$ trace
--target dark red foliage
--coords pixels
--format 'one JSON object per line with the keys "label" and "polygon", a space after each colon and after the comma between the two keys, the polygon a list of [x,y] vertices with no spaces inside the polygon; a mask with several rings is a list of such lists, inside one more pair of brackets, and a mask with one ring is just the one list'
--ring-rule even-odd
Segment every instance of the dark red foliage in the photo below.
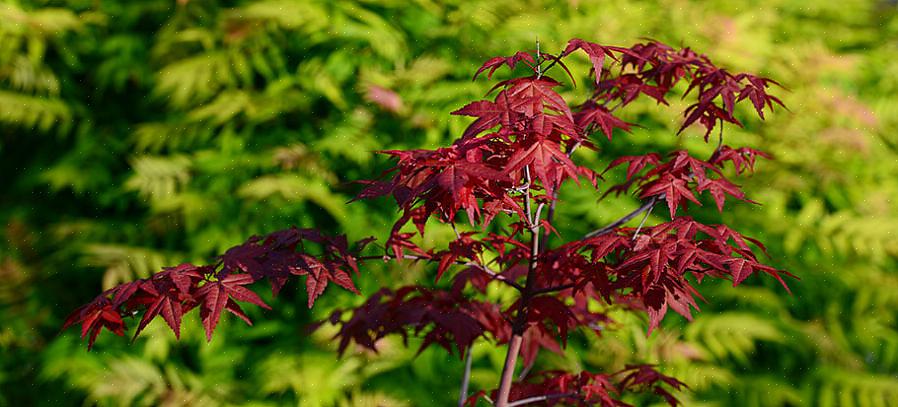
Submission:
{"label": "dark red foliage", "polygon": [[[623,370],[610,374],[598,374],[585,371],[576,374],[562,371],[545,371],[533,375],[530,381],[517,383],[512,387],[510,401],[522,403],[530,399],[529,405],[552,406],[560,405],[572,406],[633,407],[619,400],[627,392],[651,392],[662,397],[671,407],[679,404],[668,389],[681,390],[687,386],[674,378],[662,374],[649,365],[628,365]],[[487,392],[480,392],[467,399],[467,405],[476,406],[478,400],[485,396]],[[495,390],[490,398],[495,400]]]}
{"label": "dark red foliage", "polygon": [[513,70],[518,62],[524,62],[529,67],[533,68],[535,60],[531,54],[525,51],[520,51],[509,57],[495,57],[490,59],[483,64],[474,75],[474,79],[487,69],[489,69],[488,78],[491,78],[495,71],[503,65],[506,65]]}
{"label": "dark red foliage", "polygon": [[[209,341],[223,311],[228,311],[251,325],[251,321],[240,307],[238,301],[270,309],[257,294],[245,287],[263,278],[269,278],[274,295],[280,290],[290,275],[307,276],[306,284],[310,307],[331,281],[348,290],[358,293],[348,273],[359,273],[355,255],[350,252],[346,238],[325,236],[314,230],[292,228],[272,233],[264,238],[252,237],[245,243],[228,250],[215,265],[199,266],[188,264],[167,268],[151,277],[124,284],[103,292],[92,301],[72,312],[65,322],[63,329],[77,323],[82,323],[82,337],[90,335],[88,346],[92,346],[100,330],[104,327],[122,336],[126,327],[122,317],[132,316],[142,311],[143,315],[135,331],[135,337],[155,317],[160,315],[178,337],[182,316],[197,306]],[[313,256],[305,252],[309,245],[318,246],[320,252]],[[361,250],[369,241],[359,242],[357,250]]]}
{"label": "dark red foliage", "polygon": [[[696,285],[708,277],[730,280],[735,287],[756,273],[771,276],[785,286],[784,277],[792,274],[761,263],[757,252],[765,247],[724,225],[705,225],[683,215],[689,202],[699,206],[708,195],[720,212],[729,198],[753,203],[724,173],[730,162],[736,175],[754,171],[757,158],[771,156],[748,147],[734,148],[723,144],[723,125],[741,126],[735,107],[742,102],[761,118],[782,101],[768,93],[772,80],[717,67],[705,55],[651,41],[625,48],[572,39],[559,54],[523,51],[487,60],[475,74],[491,78],[498,69],[509,67],[512,77],[494,85],[491,98],[472,102],[451,113],[475,119],[453,144],[444,148],[382,151],[396,163],[377,180],[367,181],[356,199],[390,196],[401,212],[379,254],[359,256],[370,238],[351,248],[344,236],[326,236],[314,230],[293,228],[254,238],[229,250],[210,266],[183,265],[166,269],[149,278],[113,287],[71,314],[64,327],[80,322],[90,348],[103,328],[123,336],[126,318],[143,312],[134,335],[159,315],[178,337],[183,314],[198,307],[209,340],[224,310],[250,323],[239,302],[269,308],[247,285],[267,278],[275,296],[291,276],[304,276],[309,308],[331,283],[358,294],[353,278],[360,260],[432,262],[434,284],[444,284],[447,288],[408,286],[397,289],[383,288],[355,309],[334,312],[327,321],[338,326],[339,353],[353,344],[373,350],[385,335],[422,336],[421,351],[433,344],[462,355],[479,339],[521,349],[506,356],[512,370],[519,355],[528,371],[542,349],[561,353],[574,331],[601,332],[614,325],[601,308],[615,306],[646,312],[650,334],[670,309],[690,320],[698,306]],[[681,151],[615,157],[604,172],[626,164],[625,182],[606,188],[605,195],[633,190],[642,203],[638,210],[581,238],[558,244],[553,222],[561,184],[584,180],[599,189],[600,174],[576,162],[576,148],[599,150],[601,144],[613,142],[616,129],[627,133],[638,127],[619,118],[615,112],[643,96],[665,106],[671,95],[691,98],[678,133],[697,123],[702,126],[706,143],[713,129],[721,131],[713,154],[705,160]],[[632,366],[613,374],[542,372],[512,386],[513,371],[504,371],[498,390],[492,394],[500,407],[512,400],[571,405],[626,406],[619,398],[629,391],[649,391],[675,406],[673,391],[685,386],[648,366]],[[593,88],[586,100],[572,105],[559,94],[562,84],[548,75],[556,65],[574,80],[563,61],[581,50],[592,64]],[[457,237],[443,247],[420,247],[429,220],[451,224]],[[624,225],[664,200],[671,221],[631,228]],[[402,110],[401,99],[389,90],[371,87],[368,98],[390,112]],[[479,300],[490,285],[503,285],[519,294],[515,301],[499,304]],[[458,231],[457,216],[464,212],[471,229]],[[510,218],[503,230],[492,222],[501,216]],[[526,76],[513,76],[523,65],[528,68]],[[467,400],[473,405],[485,391]]]}
{"label": "dark red foliage", "polygon": [[[639,198],[652,198],[663,199],[667,202],[671,218],[675,216],[677,209],[688,201],[700,206],[701,204],[696,195],[706,191],[710,194],[721,213],[727,196],[750,202],[739,187],[726,178],[718,167],[728,160],[734,162],[738,173],[743,172],[747,163],[749,168],[753,168],[755,157],[761,154],[755,150],[735,150],[728,147],[721,149],[710,162],[691,157],[686,151],[681,150],[670,153],[668,162],[661,162],[657,154],[651,153],[644,156],[632,156],[622,157],[612,162],[606,170],[628,162],[627,182],[611,188],[609,192],[623,192],[630,188],[634,183],[638,185]],[[637,173],[649,166],[653,167],[642,176],[634,177]]]}
{"label": "dark red foliage", "polygon": [[451,353],[454,345],[461,355],[477,338],[491,332],[495,338],[502,325],[497,305],[472,300],[463,296],[460,292],[428,289],[420,286],[406,286],[393,291],[385,288],[374,294],[362,305],[354,309],[350,318],[345,321],[341,320],[343,312],[338,310],[330,316],[329,321],[341,327],[335,337],[340,339],[338,349],[342,354],[351,341],[376,352],[376,342],[389,334],[397,334],[405,338],[410,333],[423,335],[424,340],[418,352],[422,351],[432,344],[438,344]]}
{"label": "dark red foliage", "polygon": [[621,47],[611,46],[605,46],[579,39],[571,39],[561,56],[566,56],[579,49],[587,54],[593,66],[593,73],[596,79],[596,83],[599,84],[603,71],[605,58],[609,57],[616,61],[617,60],[616,53],[621,53],[627,55],[635,55],[630,49]]}
{"label": "dark red foliage", "polygon": [[629,132],[632,124],[627,123],[613,115],[610,110],[592,100],[590,100],[580,106],[578,111],[574,114],[575,124],[581,128],[585,129],[591,126],[597,126],[607,138],[610,142],[612,139],[613,130],[617,128]]}

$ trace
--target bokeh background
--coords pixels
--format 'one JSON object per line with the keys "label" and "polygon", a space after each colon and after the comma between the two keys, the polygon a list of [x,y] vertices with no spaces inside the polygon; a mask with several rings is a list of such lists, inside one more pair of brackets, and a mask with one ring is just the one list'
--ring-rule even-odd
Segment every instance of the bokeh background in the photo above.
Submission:
{"label": "bokeh background", "polygon": [[[573,340],[566,355],[541,354],[539,368],[612,369],[631,362],[658,363],[692,387],[680,396],[687,406],[897,406],[898,400],[898,9],[892,0],[546,1],[479,0],[415,1],[5,0],[0,3],[0,395],[0,405],[211,405],[394,406],[455,405],[463,363],[439,349],[418,355],[399,341],[385,340],[378,355],[352,351],[338,359],[327,328],[310,335],[305,327],[340,305],[359,304],[363,298],[332,290],[310,312],[296,283],[273,301],[274,311],[252,313],[254,328],[227,317],[210,345],[205,343],[195,314],[189,318],[179,343],[158,320],[135,343],[104,333],[89,354],[75,331],[58,332],[67,313],[105,288],[184,261],[203,262],[249,236],[295,225],[347,233],[353,238],[385,235],[396,213],[386,200],[345,204],[359,188],[350,181],[378,174],[389,163],[371,152],[389,148],[434,148],[460,135],[468,120],[447,113],[484,94],[492,83],[470,77],[485,58],[533,47],[538,36],[543,50],[556,52],[572,37],[625,46],[647,37],[696,49],[724,66],[770,76],[785,85],[779,94],[787,106],[760,122],[743,113],[746,129],[727,128],[728,142],[770,151],[777,160],[759,164],[757,175],[739,180],[760,206],[742,204],[721,215],[707,206],[691,212],[703,220],[728,223],[768,244],[774,265],[799,275],[791,297],[773,282],[754,277],[736,289],[725,283],[702,285],[707,302],[693,324],[672,315],[648,338],[644,316],[619,314],[617,327],[598,340],[584,335]],[[603,145],[602,153],[577,152],[579,159],[600,170],[618,153],[686,147],[710,152],[695,128],[675,138],[679,116],[644,102],[626,110],[624,118],[646,126]],[[561,234],[576,237],[635,208],[635,198],[597,203],[595,191],[573,187],[563,191],[559,215]],[[376,265],[366,269],[360,284],[366,294],[380,286],[433,278],[433,269]],[[474,348],[473,389],[494,387],[505,351],[484,343]],[[574,100],[585,95],[588,60],[571,57],[581,85],[564,90]]]}

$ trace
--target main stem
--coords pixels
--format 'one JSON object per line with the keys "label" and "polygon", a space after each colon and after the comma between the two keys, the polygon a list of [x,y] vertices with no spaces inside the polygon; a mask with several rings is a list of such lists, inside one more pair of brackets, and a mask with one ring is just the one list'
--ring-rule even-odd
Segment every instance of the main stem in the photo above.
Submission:
{"label": "main stem", "polygon": [[[532,212],[532,205],[530,195],[532,183],[529,167],[524,167],[527,184],[525,192],[525,209],[527,217],[527,223],[531,234],[530,255],[528,261],[528,272],[516,317],[512,324],[512,337],[510,341],[499,385],[497,398],[496,407],[509,407],[509,397],[514,378],[514,372],[521,347],[529,310],[529,303],[534,293],[534,279],[537,263],[537,257],[540,251],[539,232],[539,219],[534,219]],[[540,212],[537,211],[537,218]]]}

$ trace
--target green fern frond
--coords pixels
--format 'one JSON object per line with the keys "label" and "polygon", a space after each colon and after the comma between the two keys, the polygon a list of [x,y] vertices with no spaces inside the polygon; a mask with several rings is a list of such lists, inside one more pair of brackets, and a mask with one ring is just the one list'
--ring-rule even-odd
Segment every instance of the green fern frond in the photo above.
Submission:
{"label": "green fern frond", "polygon": [[893,376],[877,375],[863,372],[844,370],[832,367],[825,367],[818,372],[812,386],[808,388],[808,392],[813,395],[815,405],[823,407],[869,407],[881,407],[898,405],[898,378]]}
{"label": "green fern frond", "polygon": [[102,267],[106,268],[103,278],[103,288],[107,289],[119,284],[132,281],[138,278],[146,278],[167,266],[180,263],[180,256],[147,248],[120,245],[102,244],[87,244],[83,250],[82,264],[91,267]]}
{"label": "green fern frond", "polygon": [[685,337],[689,341],[700,344],[712,355],[719,360],[731,358],[743,365],[749,365],[749,355],[756,349],[756,343],[761,341],[774,342],[779,342],[783,340],[783,332],[772,322],[749,313],[728,312],[716,315],[701,315],[686,328]]}
{"label": "green fern frond", "polygon": [[6,82],[11,89],[28,94],[38,94],[53,97],[58,97],[60,92],[60,84],[59,80],[52,71],[46,66],[35,62],[23,55],[16,55],[18,56],[7,64],[0,64],[0,81]]}
{"label": "green fern frond", "polygon": [[61,134],[67,133],[73,123],[73,114],[69,106],[62,100],[58,99],[32,96],[0,90],[0,123],[15,127],[19,127],[27,129],[35,129],[45,133],[55,128]]}
{"label": "green fern frond", "polygon": [[775,377],[765,376],[751,376],[741,375],[736,383],[736,391],[730,394],[731,402],[748,407],[783,407],[807,405],[808,401],[806,395],[800,390],[795,388],[786,381]]}
{"label": "green fern frond", "polygon": [[223,49],[204,53],[176,61],[166,66],[158,73],[156,85],[154,92],[157,96],[164,99],[174,108],[182,108],[211,99],[222,89],[236,86],[237,82],[235,72],[231,63],[231,54]]}
{"label": "green fern frond", "polygon": [[138,156],[131,160],[131,165],[134,173],[127,181],[125,185],[127,189],[137,191],[146,198],[157,201],[165,200],[172,197],[184,188],[190,179],[191,160],[186,157],[182,156]]}
{"label": "green fern frond", "polygon": [[218,134],[215,128],[208,126],[203,123],[194,123],[183,121],[176,121],[171,123],[155,122],[143,123],[137,126],[131,137],[135,145],[136,152],[148,152],[157,153],[163,150],[177,151],[206,144]]}
{"label": "green fern frond", "polygon": [[310,352],[301,355],[293,354],[271,356],[260,364],[258,373],[262,379],[263,386],[260,390],[266,394],[281,394],[289,391],[294,394],[300,405],[316,407],[332,406],[345,401],[344,391],[355,386],[359,383],[360,377],[357,373],[361,367],[361,362],[358,358],[335,359],[331,355]]}
{"label": "green fern frond", "polygon": [[371,113],[363,109],[357,109],[345,117],[343,121],[333,127],[331,131],[323,137],[319,138],[314,144],[315,150],[331,154],[337,157],[344,158],[361,165],[368,164],[372,158],[372,153],[378,149],[378,144],[368,136],[373,120]]}
{"label": "green fern frond", "polygon": [[297,174],[278,174],[259,177],[244,184],[238,191],[239,195],[246,198],[262,201],[272,199],[283,199],[292,202],[310,201],[321,207],[331,214],[337,221],[343,221],[347,215],[345,208],[346,199],[335,194],[321,181],[304,177]]}
{"label": "green fern frond", "polygon": [[319,4],[313,1],[299,2],[280,0],[267,0],[252,3],[226,12],[226,18],[233,22],[245,23],[257,20],[276,23],[279,27],[289,30],[299,30],[309,32],[315,32],[325,29],[330,18],[326,10]]}

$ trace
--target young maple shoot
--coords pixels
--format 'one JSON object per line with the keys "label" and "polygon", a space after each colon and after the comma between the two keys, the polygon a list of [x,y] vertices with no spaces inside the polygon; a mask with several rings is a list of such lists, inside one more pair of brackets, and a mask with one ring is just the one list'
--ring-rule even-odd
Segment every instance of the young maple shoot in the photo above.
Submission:
{"label": "young maple shoot", "polygon": [[[352,343],[373,350],[385,335],[422,336],[421,350],[434,344],[464,356],[475,341],[483,340],[508,349],[497,389],[468,395],[467,368],[458,405],[487,401],[502,407],[530,404],[626,406],[620,399],[628,392],[652,392],[673,405],[678,404],[671,391],[686,385],[644,364],[609,373],[545,371],[514,377],[519,360],[528,373],[541,349],[561,353],[571,332],[579,328],[598,333],[613,321],[588,305],[597,302],[647,313],[649,335],[670,309],[690,320],[698,293],[687,276],[700,283],[706,276],[731,280],[734,287],[756,272],[774,277],[788,290],[782,276],[793,275],[761,263],[757,255],[765,246],[723,225],[706,225],[682,214],[690,202],[701,206],[699,197],[706,192],[722,212],[727,198],[752,202],[720,170],[731,164],[737,174],[754,170],[756,158],[770,156],[748,147],[733,148],[723,144],[723,122],[743,126],[734,115],[735,105],[747,100],[760,117],[782,101],[766,92],[774,81],[748,74],[733,74],[714,65],[705,55],[651,41],[624,48],[573,39],[558,55],[527,51],[488,60],[473,76],[491,76],[502,67],[529,75],[500,81],[492,88],[493,98],[472,102],[451,114],[477,118],[451,146],[432,150],[385,150],[397,163],[383,178],[366,182],[357,199],[391,196],[401,213],[384,244],[384,253],[362,255],[372,238],[350,245],[345,236],[329,236],[315,230],[291,228],[250,240],[223,253],[212,266],[184,264],[108,290],[72,313],[64,327],[80,323],[90,349],[102,327],[123,336],[126,318],[141,314],[134,336],[160,315],[178,337],[183,314],[197,307],[209,341],[224,310],[251,324],[239,302],[270,308],[246,286],[266,278],[275,296],[291,276],[304,276],[309,308],[331,283],[358,294],[352,277],[359,274],[359,264],[366,261],[433,262],[434,285],[382,288],[355,309],[334,312],[326,321],[337,326],[338,352],[343,353]],[[716,149],[708,159],[697,158],[685,151],[616,157],[605,171],[626,165],[626,182],[606,188],[605,195],[633,192],[644,203],[635,211],[576,240],[549,245],[559,189],[564,182],[586,182],[599,189],[600,174],[573,161],[577,148],[598,150],[601,143],[611,143],[616,129],[628,132],[632,126],[614,114],[644,95],[665,106],[672,92],[695,98],[678,133],[695,123],[703,127],[705,143],[716,128],[720,131]],[[546,75],[556,65],[574,81],[563,59],[580,50],[589,57],[593,79],[591,97],[573,108],[556,90],[562,83]],[[417,243],[430,219],[453,225],[457,237],[444,248],[423,248]],[[519,293],[511,305],[484,301],[488,285],[501,284]],[[644,225],[648,212],[664,201],[671,220],[655,225]],[[458,231],[454,222],[462,212],[474,231]],[[500,216],[508,221],[501,227],[488,227]],[[635,228],[623,225],[642,215],[642,222]],[[446,277],[452,281],[446,289],[435,284]],[[688,85],[683,93],[673,90],[682,80]]]}

